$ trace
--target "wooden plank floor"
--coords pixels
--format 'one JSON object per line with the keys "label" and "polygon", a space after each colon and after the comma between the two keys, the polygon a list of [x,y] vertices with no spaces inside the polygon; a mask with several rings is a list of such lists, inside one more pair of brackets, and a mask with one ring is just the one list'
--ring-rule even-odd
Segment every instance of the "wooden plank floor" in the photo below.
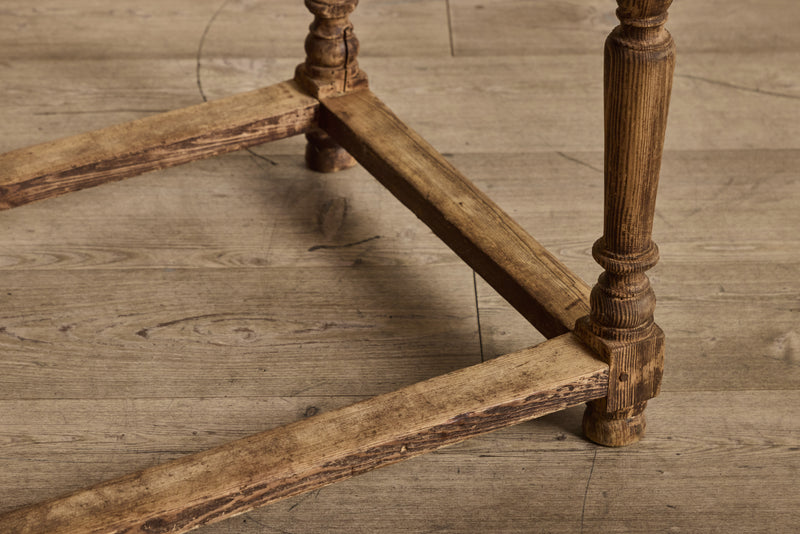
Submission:
{"label": "wooden plank floor", "polygon": [[[534,344],[542,338],[361,168],[323,176],[303,169],[303,139],[295,138],[0,213],[0,296],[0,512],[172,459]],[[196,531],[205,534],[262,533],[795,532],[800,518],[800,111],[800,41],[795,30],[800,8],[795,0],[760,1],[675,2],[670,24],[679,52],[655,231],[663,258],[651,275],[659,301],[656,317],[668,336],[663,394],[649,405],[647,439],[625,450],[600,449],[579,437],[580,408],[478,438]],[[362,3],[353,19],[362,45],[361,63],[376,94],[574,271],[592,283],[599,271],[589,252],[601,229],[602,41],[614,23],[613,1],[443,0],[374,0]],[[0,152],[283,81],[302,58],[302,44],[310,17],[298,0],[119,0],[107,10],[88,0],[5,1],[0,12]]]}

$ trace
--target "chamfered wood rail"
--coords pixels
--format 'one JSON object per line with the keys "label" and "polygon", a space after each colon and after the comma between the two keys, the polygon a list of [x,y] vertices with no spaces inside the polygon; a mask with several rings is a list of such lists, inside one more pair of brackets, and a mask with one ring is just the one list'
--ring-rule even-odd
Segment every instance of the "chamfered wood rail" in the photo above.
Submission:
{"label": "chamfered wood rail", "polygon": [[664,27],[671,0],[617,0],[620,24],[607,39],[605,55],[605,231],[592,252],[605,271],[592,291],[373,95],[357,62],[358,42],[348,17],[359,0],[304,0],[315,17],[306,40],[306,61],[297,67],[294,80],[263,89],[0,155],[0,210],[304,132],[308,138],[307,161],[313,170],[336,171],[360,162],[550,340],[538,346],[409,386],[397,391],[155,467],[50,501],[34,504],[0,516],[1,533],[177,533],[484,433],[585,402],[584,431],[591,440],[610,446],[626,445],[643,437],[645,403],[658,393],[663,365],[663,334],[653,321],[655,296],[645,273],[659,257],[651,233],[674,61],[674,42]]}

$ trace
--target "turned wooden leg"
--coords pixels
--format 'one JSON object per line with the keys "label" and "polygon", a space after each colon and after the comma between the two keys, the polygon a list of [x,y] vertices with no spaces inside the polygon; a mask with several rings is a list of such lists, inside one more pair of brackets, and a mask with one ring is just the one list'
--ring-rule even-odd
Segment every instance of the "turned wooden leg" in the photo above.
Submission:
{"label": "turned wooden leg", "polygon": [[326,133],[320,129],[316,128],[306,134],[307,143],[305,156],[308,167],[313,170],[319,172],[334,172],[352,167],[357,163],[355,159]]}
{"label": "turned wooden leg", "polygon": [[[353,31],[349,16],[358,4],[358,0],[306,0],[306,5],[315,17],[305,43],[306,61],[297,67],[295,78],[298,83],[313,96],[320,98],[367,88],[367,77],[359,68],[357,58],[359,43]],[[354,166],[356,162],[347,152],[319,128],[307,134],[306,162],[311,169],[321,172],[333,172]]]}
{"label": "turned wooden leg", "polygon": [[658,249],[651,239],[655,203],[674,64],[674,42],[664,27],[671,0],[618,0],[617,15],[621,23],[608,37],[605,48],[605,197],[604,236],[594,244],[593,257],[605,269],[592,291],[590,315],[578,321],[576,332],[608,361],[610,367],[609,390],[607,398],[590,403],[585,413],[583,427],[588,438],[603,445],[622,446],[636,442],[642,437],[645,427],[644,409],[647,400],[658,394],[663,368],[663,333],[653,320],[655,296],[645,271],[654,266],[658,259]]}

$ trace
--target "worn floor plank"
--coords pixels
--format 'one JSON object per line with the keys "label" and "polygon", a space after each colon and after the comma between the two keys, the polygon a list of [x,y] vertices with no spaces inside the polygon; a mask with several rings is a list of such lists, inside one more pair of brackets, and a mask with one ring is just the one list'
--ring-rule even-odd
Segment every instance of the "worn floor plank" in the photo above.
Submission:
{"label": "worn floor plank", "polygon": [[[4,274],[5,307],[0,318],[0,345],[3,349],[2,397],[6,399],[242,396],[279,395],[373,395],[479,361],[471,274],[466,267],[443,266],[439,268],[298,268],[91,270],[8,272]],[[451,340],[434,348],[429,343],[449,330]],[[437,271],[436,285],[431,285],[431,274]]]}
{"label": "worn floor plank", "polygon": [[537,328],[549,338],[572,330],[577,320],[589,312],[589,286],[543,247],[447,160],[404,123],[372,93],[363,91],[348,95],[326,99],[321,102],[320,125],[400,200]]}
{"label": "worn floor plank", "polygon": [[347,406],[365,398],[354,396],[269,396],[265,387],[260,397],[223,396],[215,397],[159,398],[2,400],[0,406],[3,414],[0,438],[3,452],[0,485],[17,489],[4,496],[0,513],[40,500],[54,498],[98,483],[217,446],[316,414]]}
{"label": "worn floor plank", "polygon": [[[455,55],[493,55],[553,55],[596,52],[602,48],[608,28],[616,24],[613,2],[606,0],[583,0],[579,2],[566,2],[559,0],[545,0],[532,3],[525,0],[457,0],[450,3]],[[683,53],[700,52],[716,52],[741,54],[768,51],[785,51],[796,52],[800,46],[800,38],[794,29],[796,5],[792,0],[768,0],[759,2],[758,9],[739,9],[726,0],[709,0],[674,5],[670,13],[668,28],[676,37],[679,48]]]}
{"label": "worn floor plank", "polygon": [[314,127],[319,107],[318,101],[304,93],[293,79],[249,92],[191,106],[5,153],[0,158],[0,209],[6,209],[138,175],[306,133]]}
{"label": "worn floor plank", "polygon": [[[797,393],[775,392],[730,393],[700,392],[694,393],[665,393],[650,405],[648,439],[622,455],[613,450],[593,448],[574,436],[580,424],[580,410],[569,411],[505,430],[490,437],[476,439],[397,468],[388,468],[273,508],[268,507],[230,524],[222,533],[257,532],[265,527],[286,531],[369,532],[403,521],[404,531],[425,532],[435,528],[442,532],[580,532],[637,532],[643,521],[648,532],[698,531],[792,532],[798,518],[796,506],[799,490],[781,471],[797,473],[799,440],[791,408]],[[721,418],[707,407],[722,403],[732,408],[729,416]],[[381,508],[380,515],[365,510],[365,499]],[[780,495],[762,482],[767,478],[776,481]],[[637,511],[635,519],[623,511],[629,505]],[[582,484],[563,482],[568,479],[581,480]],[[765,529],[764,518],[771,518]]]}
{"label": "worn floor plank", "polygon": [[[80,0],[42,0],[33,7],[25,0],[6,0],[0,15],[0,26],[15,29],[13,36],[7,33],[0,37],[0,58],[57,60],[74,58],[107,59],[137,58],[195,59],[200,51],[205,58],[254,58],[275,57],[303,59],[303,37],[312,18],[302,2],[294,0],[243,1],[219,0],[119,0],[109,9]],[[450,55],[446,0],[372,0],[364,3],[353,18],[358,36],[364,43],[360,54],[368,56],[416,55]]]}
{"label": "worn floor plank", "polygon": [[[602,151],[602,71],[602,60],[594,53],[566,58],[552,56],[437,58],[364,58],[362,65],[369,74],[373,90],[399,115],[442,153],[504,153]],[[112,61],[58,61],[51,75],[60,79],[59,87],[40,87],[36,80],[38,62],[9,62],[11,72],[18,71],[20,78],[10,76],[0,81],[0,88],[10,93],[9,103],[0,109],[0,116],[7,125],[0,136],[0,147],[9,150],[200,102],[193,61],[126,60]],[[666,146],[668,150],[721,149],[795,149],[800,108],[792,103],[800,97],[800,76],[796,68],[798,53],[778,53],[756,53],[739,56],[710,53],[683,54],[677,66]],[[297,60],[240,61],[209,60],[202,69],[202,84],[207,98],[218,98],[281,81],[291,74]],[[296,153],[303,145],[295,138],[288,143],[276,143],[258,150],[262,154]],[[462,118],[463,107],[481,111]],[[436,109],[441,120],[432,120],[430,109]],[[47,102],[39,107],[30,105],[37,101]],[[122,97],[133,90],[132,99]]]}

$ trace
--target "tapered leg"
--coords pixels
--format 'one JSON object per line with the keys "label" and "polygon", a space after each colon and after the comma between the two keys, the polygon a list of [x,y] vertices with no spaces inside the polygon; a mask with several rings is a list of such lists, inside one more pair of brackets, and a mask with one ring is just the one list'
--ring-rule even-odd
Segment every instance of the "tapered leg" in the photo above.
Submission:
{"label": "tapered leg", "polygon": [[[315,97],[322,98],[367,87],[367,76],[359,69],[357,58],[359,44],[348,16],[358,4],[358,0],[306,0],[306,5],[315,17],[305,43],[306,61],[297,67],[295,78],[302,87]],[[354,166],[356,162],[348,153],[319,128],[307,134],[306,162],[311,169],[321,172],[333,172]]]}
{"label": "tapered leg", "polygon": [[657,263],[658,249],[651,239],[656,196],[674,64],[674,42],[664,27],[671,0],[618,0],[617,15],[621,23],[608,37],[605,49],[605,208],[603,237],[594,244],[593,257],[605,269],[591,293],[591,313],[579,322],[575,331],[606,358],[610,366],[609,392],[606,399],[590,403],[584,416],[584,431],[589,438],[603,445],[620,446],[639,441],[645,429],[644,409],[647,400],[658,394],[663,366],[663,334],[653,320],[655,296],[645,271]]}

